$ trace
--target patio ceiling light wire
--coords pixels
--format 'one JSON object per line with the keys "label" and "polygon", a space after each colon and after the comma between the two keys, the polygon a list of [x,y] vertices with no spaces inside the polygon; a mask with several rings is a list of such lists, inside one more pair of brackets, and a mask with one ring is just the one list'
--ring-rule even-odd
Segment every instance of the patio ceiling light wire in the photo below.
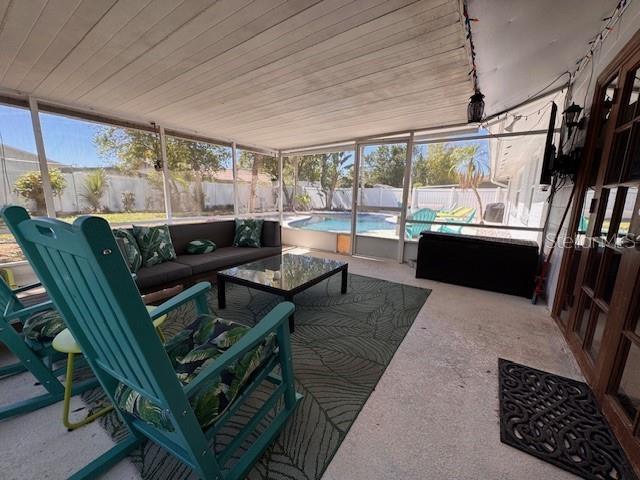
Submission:
{"label": "patio ceiling light wire", "polygon": [[[523,119],[526,120],[530,117],[535,115],[540,116],[546,114],[551,108],[553,102],[556,102],[559,96],[565,92],[565,88],[564,87],[556,93],[546,104],[540,107],[533,109],[529,111],[519,112],[517,115],[510,112],[510,111],[500,114],[505,116],[502,118],[496,118],[496,120],[505,120],[511,117],[515,120]],[[490,122],[485,120],[482,125],[483,127],[487,127]]]}

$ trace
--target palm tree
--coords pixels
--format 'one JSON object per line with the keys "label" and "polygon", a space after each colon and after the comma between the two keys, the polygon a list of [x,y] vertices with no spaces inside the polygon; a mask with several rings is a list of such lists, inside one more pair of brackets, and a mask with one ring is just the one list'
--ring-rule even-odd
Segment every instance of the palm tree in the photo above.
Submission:
{"label": "palm tree", "polygon": [[450,170],[457,175],[459,186],[463,189],[472,189],[475,195],[478,205],[479,223],[483,223],[483,207],[482,200],[478,191],[478,187],[489,173],[489,167],[485,153],[480,151],[480,144],[473,144],[462,147],[458,147],[455,151],[456,163]]}

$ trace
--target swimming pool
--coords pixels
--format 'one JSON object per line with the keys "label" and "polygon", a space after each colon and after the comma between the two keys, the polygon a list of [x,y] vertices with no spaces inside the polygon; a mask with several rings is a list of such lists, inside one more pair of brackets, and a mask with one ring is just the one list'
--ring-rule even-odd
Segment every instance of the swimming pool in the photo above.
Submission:
{"label": "swimming pool", "polygon": [[[307,218],[289,222],[290,227],[308,230],[341,233],[350,233],[351,229],[351,213],[328,213],[326,214],[314,214]],[[378,214],[359,213],[357,216],[357,233],[366,233],[374,231],[384,231],[395,232],[396,228],[396,224],[393,216]]]}

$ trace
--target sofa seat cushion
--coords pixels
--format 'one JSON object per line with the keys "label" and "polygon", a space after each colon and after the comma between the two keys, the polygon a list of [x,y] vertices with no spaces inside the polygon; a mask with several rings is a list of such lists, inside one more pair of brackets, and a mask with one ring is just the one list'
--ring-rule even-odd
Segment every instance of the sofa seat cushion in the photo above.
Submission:
{"label": "sofa seat cushion", "polygon": [[149,267],[144,267],[139,270],[136,275],[136,282],[139,288],[144,289],[174,281],[187,278],[193,274],[192,269],[187,265],[173,261],[168,261]]}
{"label": "sofa seat cushion", "polygon": [[199,274],[210,271],[215,271],[245,263],[270,256],[281,254],[281,247],[264,247],[260,248],[242,247],[224,247],[210,253],[199,255],[181,255],[177,257],[175,261],[187,265],[193,270],[193,274]]}
{"label": "sofa seat cushion", "polygon": [[66,326],[60,314],[55,310],[48,310],[31,316],[23,323],[23,335],[29,340],[43,343],[52,341],[55,336],[66,328]]}
{"label": "sofa seat cushion", "polygon": [[[251,329],[246,326],[209,315],[201,315],[189,326],[177,334],[164,345],[179,381],[183,386],[188,384],[230,347],[237,343]],[[224,412],[251,379],[253,374],[275,351],[274,335],[270,335],[265,341],[245,353],[240,359],[224,368],[218,376],[212,377],[189,399],[200,425],[204,428],[211,426]],[[124,384],[120,384],[116,389],[115,400],[121,409],[142,420],[158,428],[168,431],[173,431],[174,427],[168,415],[156,404]]]}

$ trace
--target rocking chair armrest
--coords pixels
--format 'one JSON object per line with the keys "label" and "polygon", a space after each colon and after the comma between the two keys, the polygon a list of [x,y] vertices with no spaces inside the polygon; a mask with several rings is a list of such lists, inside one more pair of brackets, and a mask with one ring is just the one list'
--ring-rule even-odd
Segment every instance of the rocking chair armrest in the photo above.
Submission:
{"label": "rocking chair armrest", "polygon": [[6,320],[10,320],[28,317],[37,313],[44,311],[51,310],[55,308],[51,300],[45,302],[3,314]]}
{"label": "rocking chair armrest", "polygon": [[41,287],[41,283],[40,282],[36,282],[36,283],[31,284],[20,287],[13,289],[12,290],[14,294],[22,293],[35,288]]}
{"label": "rocking chair armrest", "polygon": [[275,307],[255,326],[235,344],[218,357],[215,361],[202,371],[190,382],[184,388],[185,394],[189,397],[195,393],[209,378],[214,377],[220,373],[228,364],[236,360],[248,350],[254,347],[263,341],[271,333],[277,330],[283,323],[287,323],[284,330],[285,335],[290,335],[288,327],[288,320],[295,308],[293,304],[289,302],[282,302]]}
{"label": "rocking chair armrest", "polygon": [[163,315],[165,315],[176,308],[190,301],[198,299],[199,297],[203,297],[203,301],[205,301],[204,297],[211,288],[211,284],[208,282],[200,282],[195,285],[180,293],[158,306],[150,312],[151,319],[154,320]]}

